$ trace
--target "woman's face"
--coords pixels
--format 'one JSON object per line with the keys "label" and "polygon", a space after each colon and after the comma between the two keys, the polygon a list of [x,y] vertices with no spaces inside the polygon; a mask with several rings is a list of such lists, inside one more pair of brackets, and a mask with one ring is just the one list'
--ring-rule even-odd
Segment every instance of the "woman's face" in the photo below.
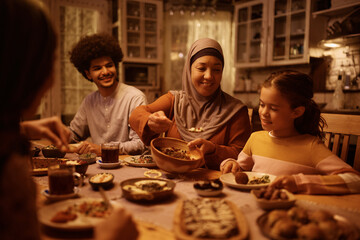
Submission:
{"label": "woman's face", "polygon": [[210,96],[219,88],[222,76],[222,68],[223,70],[222,62],[217,58],[213,56],[204,56],[195,60],[191,67],[191,80],[193,85],[198,93],[203,96]]}

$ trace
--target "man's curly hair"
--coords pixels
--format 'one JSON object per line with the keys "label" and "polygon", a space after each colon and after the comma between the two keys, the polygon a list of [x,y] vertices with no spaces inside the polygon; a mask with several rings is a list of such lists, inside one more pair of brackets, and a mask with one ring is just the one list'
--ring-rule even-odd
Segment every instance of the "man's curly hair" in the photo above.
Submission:
{"label": "man's curly hair", "polygon": [[123,54],[118,41],[115,38],[108,34],[100,33],[102,34],[95,34],[87,36],[82,37],[79,42],[75,45],[70,53],[70,60],[77,69],[85,78],[91,82],[93,82],[92,80],[87,78],[85,71],[90,69],[90,64],[92,60],[102,57],[106,56],[111,57],[117,68],[119,62],[122,62]]}

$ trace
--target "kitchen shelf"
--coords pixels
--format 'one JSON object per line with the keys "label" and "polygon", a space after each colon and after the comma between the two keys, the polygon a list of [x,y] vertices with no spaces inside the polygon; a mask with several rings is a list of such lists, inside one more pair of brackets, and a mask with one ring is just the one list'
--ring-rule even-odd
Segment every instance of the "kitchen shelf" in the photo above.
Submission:
{"label": "kitchen shelf", "polygon": [[332,8],[324,10],[318,11],[312,13],[314,18],[315,18],[318,16],[333,17],[348,13],[356,7],[360,7],[360,2],[356,3],[354,3],[346,5],[340,7]]}

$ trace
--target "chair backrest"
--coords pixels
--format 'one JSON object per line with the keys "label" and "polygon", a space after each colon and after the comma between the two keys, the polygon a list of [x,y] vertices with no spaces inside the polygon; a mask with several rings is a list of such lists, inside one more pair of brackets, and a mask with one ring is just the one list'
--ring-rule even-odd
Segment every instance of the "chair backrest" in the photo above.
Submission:
{"label": "chair backrest", "polygon": [[[326,139],[325,144],[333,153],[337,155],[343,160],[351,165],[358,171],[360,171],[360,115],[334,114],[326,113],[322,113],[322,117],[325,119],[328,126],[324,130]],[[350,139],[353,140],[356,147],[355,150],[354,159],[348,159],[349,149],[350,143]]]}
{"label": "chair backrest", "polygon": [[252,123],[252,120],[253,108],[248,108],[248,112],[250,123]]}

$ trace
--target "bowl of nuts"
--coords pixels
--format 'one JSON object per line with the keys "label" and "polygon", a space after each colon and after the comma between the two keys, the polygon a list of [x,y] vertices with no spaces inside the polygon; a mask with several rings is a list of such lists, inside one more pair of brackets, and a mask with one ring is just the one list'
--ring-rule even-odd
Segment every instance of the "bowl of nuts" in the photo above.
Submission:
{"label": "bowl of nuts", "polygon": [[265,210],[278,209],[286,209],[292,207],[295,203],[296,200],[294,195],[285,189],[277,189],[266,187],[268,188],[264,188],[256,189],[251,190],[251,193],[255,198],[259,207]]}
{"label": "bowl of nuts", "polygon": [[150,146],[151,144],[151,150],[152,156],[157,166],[161,169],[171,173],[182,173],[187,172],[199,167],[203,164],[203,155],[199,148],[190,149],[185,141],[179,139],[167,137],[160,137],[152,140]]}

